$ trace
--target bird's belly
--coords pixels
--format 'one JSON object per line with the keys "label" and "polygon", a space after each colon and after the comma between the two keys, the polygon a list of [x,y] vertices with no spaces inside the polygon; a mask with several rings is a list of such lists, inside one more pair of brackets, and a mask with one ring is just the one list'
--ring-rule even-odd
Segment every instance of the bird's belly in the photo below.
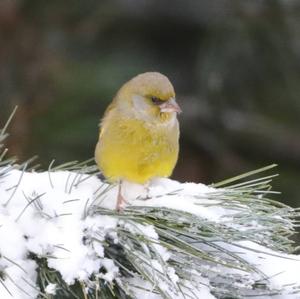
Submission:
{"label": "bird's belly", "polygon": [[96,150],[96,160],[100,168],[107,179],[111,181],[116,181],[122,179],[138,183],[144,183],[155,177],[166,177],[170,176],[176,163],[178,155],[178,137],[176,133],[172,134],[166,134],[162,131],[151,132],[145,128],[135,128],[135,130],[119,130],[116,136],[112,137],[113,130],[107,136],[111,136],[109,140],[105,135],[101,137]]}

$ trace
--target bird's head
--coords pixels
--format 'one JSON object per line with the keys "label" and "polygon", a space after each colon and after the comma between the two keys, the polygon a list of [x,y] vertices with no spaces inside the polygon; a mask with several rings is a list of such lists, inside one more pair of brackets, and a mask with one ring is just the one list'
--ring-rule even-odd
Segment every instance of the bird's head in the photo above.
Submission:
{"label": "bird's head", "polygon": [[176,114],[181,112],[181,110],[175,99],[175,92],[173,86],[167,77],[157,72],[148,72],[138,75],[129,81],[122,86],[117,95],[117,100],[122,110],[131,114],[138,118],[143,119],[146,121],[157,121],[164,122],[176,117]]}

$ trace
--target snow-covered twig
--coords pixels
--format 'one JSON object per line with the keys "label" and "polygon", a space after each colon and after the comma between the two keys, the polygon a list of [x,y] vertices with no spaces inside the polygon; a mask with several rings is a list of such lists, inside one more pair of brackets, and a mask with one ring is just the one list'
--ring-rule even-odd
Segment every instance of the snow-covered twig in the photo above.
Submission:
{"label": "snow-covered twig", "polygon": [[[128,183],[124,188],[129,204],[121,214],[114,210],[117,188],[100,180],[92,160],[79,163],[71,162],[56,166],[52,163],[46,172],[29,171],[28,161],[18,165],[14,159],[5,160],[7,150],[0,153],[0,231],[0,298],[81,298],[139,298],[157,299],[162,298],[244,298],[251,295],[260,298],[300,298],[300,280],[297,273],[300,265],[300,257],[294,254],[295,246],[291,238],[298,223],[299,211],[269,198],[274,194],[270,185],[273,175],[258,178],[253,176],[271,169],[274,165],[210,186],[191,183],[181,183],[168,179],[154,179],[150,186],[150,199],[146,199],[145,190],[140,186]],[[0,131],[0,143],[7,137],[6,130]]]}

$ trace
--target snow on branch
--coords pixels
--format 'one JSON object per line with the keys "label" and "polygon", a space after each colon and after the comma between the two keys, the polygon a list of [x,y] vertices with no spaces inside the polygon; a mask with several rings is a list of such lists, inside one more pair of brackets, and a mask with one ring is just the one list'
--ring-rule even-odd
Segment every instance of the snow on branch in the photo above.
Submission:
{"label": "snow on branch", "polygon": [[[240,180],[273,167],[268,167],[210,186],[192,183],[182,183],[168,179],[157,179],[152,181],[148,195],[142,186],[127,183],[124,196],[130,201],[122,213],[115,212],[117,187],[103,182],[98,178],[96,168],[90,163],[71,162],[55,167],[52,162],[47,171],[41,172],[30,170],[27,162],[19,165],[12,159],[5,159],[5,149],[0,156],[0,298],[24,299],[29,298],[138,298],[158,299],[195,298],[244,298],[248,296],[259,298],[300,298],[299,256],[292,253],[296,248],[290,238],[293,234],[299,217],[299,211],[269,198],[274,193],[269,187],[274,174],[260,178],[255,177],[246,182]],[[5,130],[0,132],[0,143],[4,140]]]}

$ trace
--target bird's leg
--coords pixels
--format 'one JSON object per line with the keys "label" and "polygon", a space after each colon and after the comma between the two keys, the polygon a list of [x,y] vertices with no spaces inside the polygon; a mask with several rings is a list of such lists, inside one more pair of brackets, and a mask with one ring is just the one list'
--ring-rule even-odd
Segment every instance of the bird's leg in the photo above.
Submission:
{"label": "bird's leg", "polygon": [[117,200],[116,209],[118,212],[122,212],[124,208],[124,204],[127,202],[123,196],[121,191],[122,191],[121,189],[122,185],[122,181],[120,181],[118,185],[118,189]]}
{"label": "bird's leg", "polygon": [[150,190],[150,186],[149,188],[150,184],[150,181],[149,181],[145,183],[144,186],[144,187],[146,191],[146,197],[143,199],[146,200],[150,199],[150,194],[149,196]]}

